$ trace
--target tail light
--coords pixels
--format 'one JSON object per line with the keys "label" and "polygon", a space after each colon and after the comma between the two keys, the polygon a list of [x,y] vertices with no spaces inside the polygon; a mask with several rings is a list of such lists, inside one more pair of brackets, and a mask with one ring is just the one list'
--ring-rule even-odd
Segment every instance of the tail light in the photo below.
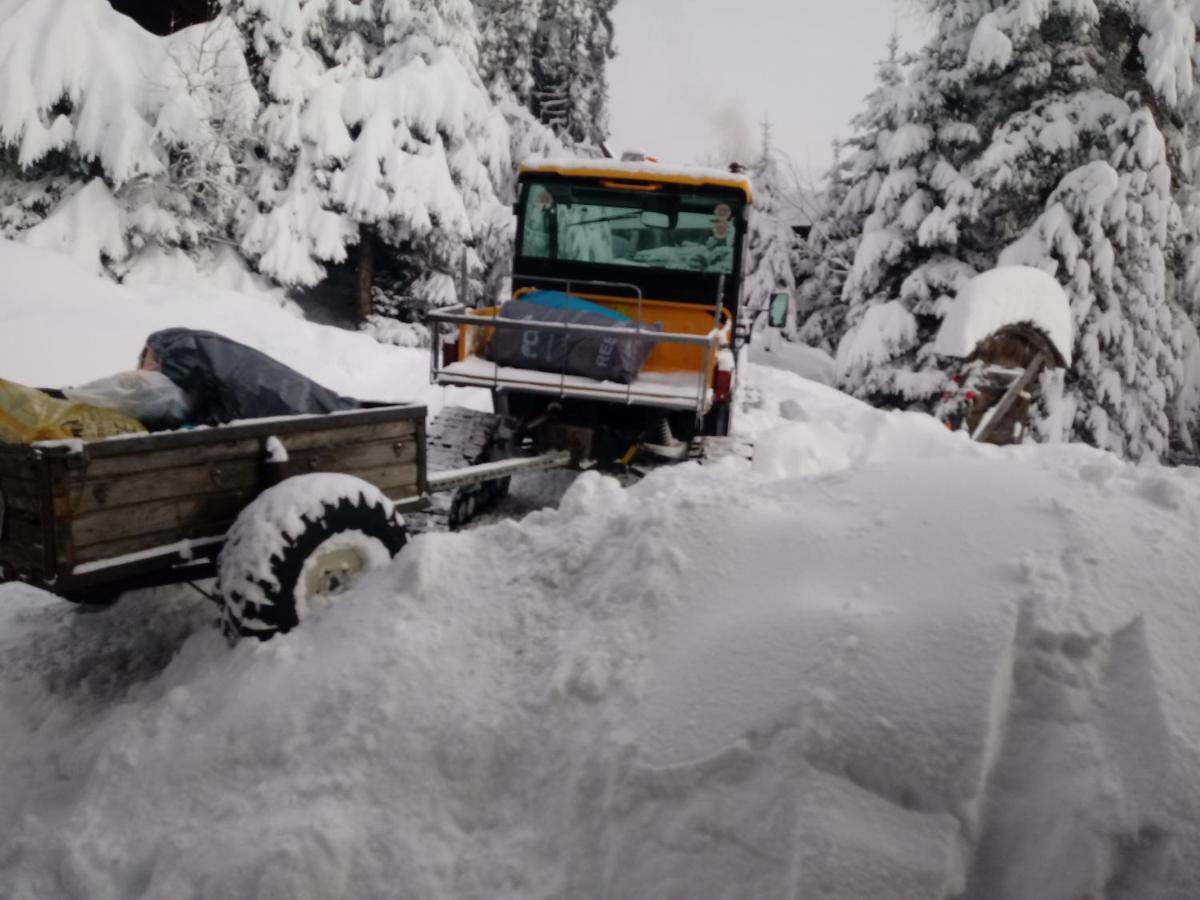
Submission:
{"label": "tail light", "polygon": [[718,368],[715,375],[714,384],[714,402],[725,402],[731,400],[734,374],[732,370]]}

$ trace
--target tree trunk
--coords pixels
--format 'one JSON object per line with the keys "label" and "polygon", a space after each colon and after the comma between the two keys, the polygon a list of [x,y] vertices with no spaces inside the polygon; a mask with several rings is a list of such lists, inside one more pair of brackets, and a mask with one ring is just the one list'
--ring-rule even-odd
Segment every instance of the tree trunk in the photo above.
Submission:
{"label": "tree trunk", "polygon": [[373,311],[372,292],[375,274],[374,257],[374,246],[371,233],[365,230],[360,237],[355,298],[355,311],[357,320],[360,324],[364,323]]}

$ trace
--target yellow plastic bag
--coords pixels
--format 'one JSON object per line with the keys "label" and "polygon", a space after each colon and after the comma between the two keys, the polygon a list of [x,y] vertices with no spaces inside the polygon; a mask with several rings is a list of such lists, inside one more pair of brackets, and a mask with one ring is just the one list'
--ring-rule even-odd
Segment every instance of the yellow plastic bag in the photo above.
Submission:
{"label": "yellow plastic bag", "polygon": [[0,442],[19,443],[76,438],[90,440],[119,435],[145,432],[146,428],[138,421],[119,412],[85,404],[55,399],[38,390],[0,379]]}

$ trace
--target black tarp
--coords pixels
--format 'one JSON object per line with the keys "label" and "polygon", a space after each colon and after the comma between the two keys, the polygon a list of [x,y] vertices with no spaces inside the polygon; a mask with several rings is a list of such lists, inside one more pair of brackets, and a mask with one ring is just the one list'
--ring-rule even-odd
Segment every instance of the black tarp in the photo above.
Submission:
{"label": "black tarp", "polygon": [[157,358],[163,374],[195,398],[194,424],[219,424],[236,420],[288,415],[326,413],[361,408],[361,401],[340,396],[263,353],[212,332],[175,328],[152,333],[146,343]]}
{"label": "black tarp", "polygon": [[[499,365],[574,375],[622,383],[633,382],[653,347],[654,341],[613,335],[497,328],[485,349],[485,358]],[[502,307],[500,317],[528,321],[582,324],[636,330],[636,323],[582,310],[560,309],[523,301],[511,301]],[[662,324],[643,324],[642,331],[662,332]]]}

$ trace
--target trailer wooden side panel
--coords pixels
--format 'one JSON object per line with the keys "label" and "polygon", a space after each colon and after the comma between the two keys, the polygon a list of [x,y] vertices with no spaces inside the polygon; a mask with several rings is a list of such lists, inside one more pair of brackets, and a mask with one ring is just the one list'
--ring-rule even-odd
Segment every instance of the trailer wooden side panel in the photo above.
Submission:
{"label": "trailer wooden side panel", "polygon": [[295,475],[330,472],[354,475],[378,487],[404,509],[420,508],[428,494],[424,465],[424,407],[383,407],[349,413],[256,421],[215,428],[124,437],[85,444],[65,442],[24,448],[0,445],[0,484],[11,501],[0,556],[21,579],[70,590],[116,580],[123,572],[145,573],[175,565],[189,554],[182,542],[202,542],[200,555],[214,558],[228,529],[242,509],[273,484]]}
{"label": "trailer wooden side panel", "polygon": [[45,467],[37,453],[29,448],[0,445],[0,579],[17,577],[36,582],[52,576],[52,536],[47,508],[49,499]]}
{"label": "trailer wooden side panel", "polygon": [[[56,513],[64,525],[59,561],[69,570],[79,565],[127,555],[183,541],[223,536],[240,511],[272,483],[296,475],[331,471],[356,476],[376,485],[394,500],[421,496],[418,469],[418,419],[406,418],[360,426],[335,427],[319,418],[311,421],[309,429],[277,434],[268,430],[256,437],[221,441],[184,449],[156,449],[91,459],[81,470],[67,473],[55,498]],[[287,461],[271,463],[267,443],[273,437],[286,451]]]}

